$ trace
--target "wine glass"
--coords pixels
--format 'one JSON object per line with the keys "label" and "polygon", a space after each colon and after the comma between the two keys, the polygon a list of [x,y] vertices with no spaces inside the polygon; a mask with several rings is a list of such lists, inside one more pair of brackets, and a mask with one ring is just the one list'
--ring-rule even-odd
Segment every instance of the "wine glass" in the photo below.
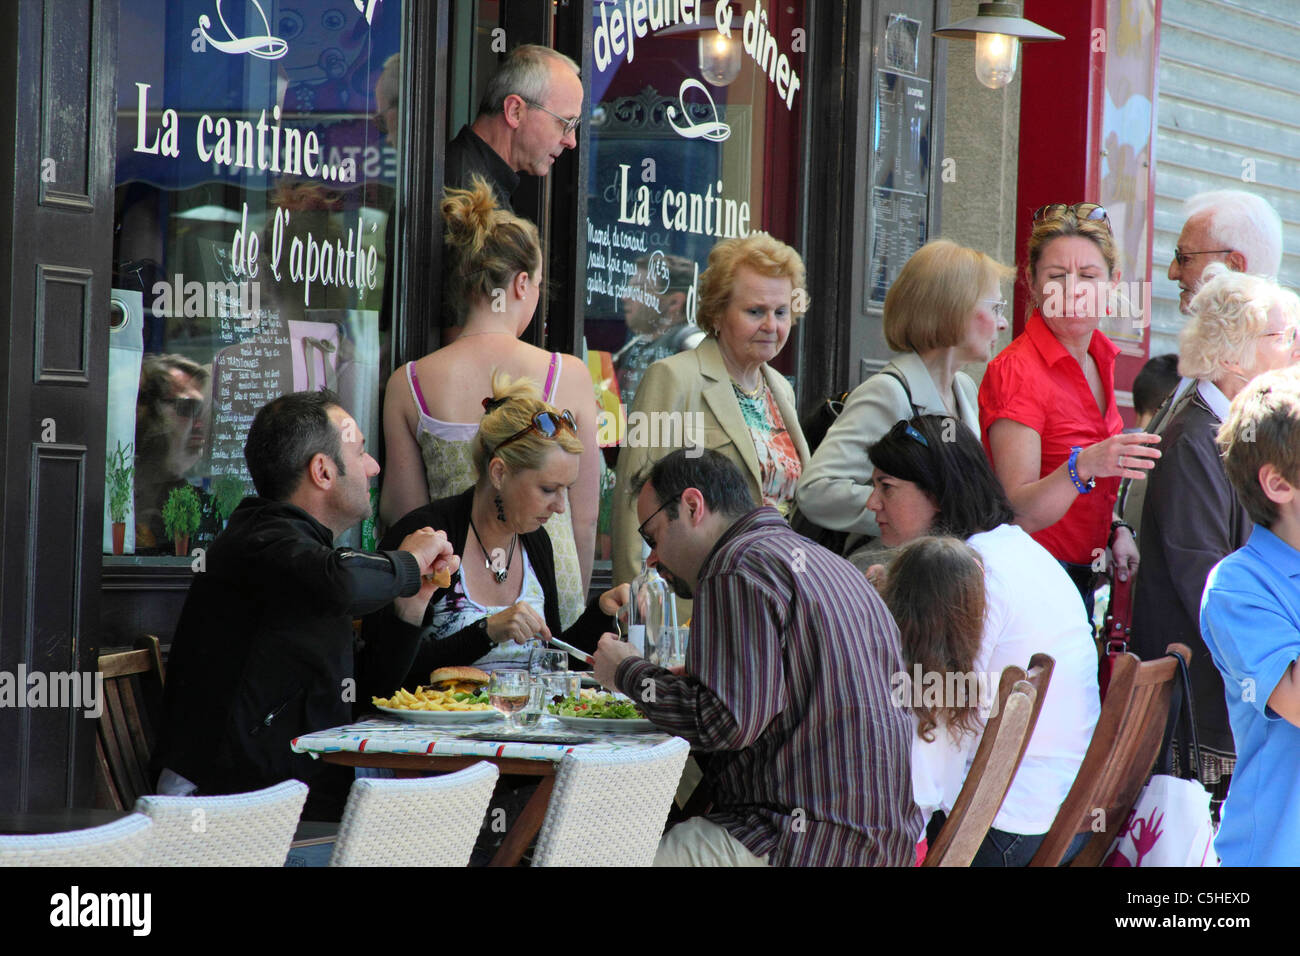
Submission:
{"label": "wine glass", "polygon": [[543,674],[565,672],[568,668],[568,654],[564,651],[540,647],[534,649],[530,654],[529,670],[535,674]]}
{"label": "wine glass", "polygon": [[490,705],[505,717],[507,731],[514,731],[518,729],[514,715],[528,705],[529,696],[529,675],[527,671],[519,669],[501,669],[493,672],[490,678],[488,690]]}

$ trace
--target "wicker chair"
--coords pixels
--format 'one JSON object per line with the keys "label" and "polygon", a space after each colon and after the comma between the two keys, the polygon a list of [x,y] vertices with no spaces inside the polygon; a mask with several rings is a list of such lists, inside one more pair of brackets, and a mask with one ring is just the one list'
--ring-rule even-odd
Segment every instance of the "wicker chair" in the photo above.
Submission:
{"label": "wicker chair", "polygon": [[307,786],[296,780],[289,780],[262,790],[246,793],[199,797],[152,795],[139,797],[134,808],[154,820],[154,834],[141,865],[151,866],[283,866],[308,792]]}
{"label": "wicker chair", "polygon": [[139,865],[151,839],[152,821],[140,814],[131,814],[123,819],[103,826],[88,829],[36,835],[0,836],[0,866],[41,866],[114,867]]}
{"label": "wicker chair", "polygon": [[576,752],[564,756],[533,858],[533,866],[651,866],[690,747],[682,738],[674,738],[647,750],[591,754]]}
{"label": "wicker chair", "polygon": [[361,778],[353,781],[329,866],[439,866],[466,867],[484,819],[499,773],[497,766],[482,761],[466,769],[444,776],[408,779]]}

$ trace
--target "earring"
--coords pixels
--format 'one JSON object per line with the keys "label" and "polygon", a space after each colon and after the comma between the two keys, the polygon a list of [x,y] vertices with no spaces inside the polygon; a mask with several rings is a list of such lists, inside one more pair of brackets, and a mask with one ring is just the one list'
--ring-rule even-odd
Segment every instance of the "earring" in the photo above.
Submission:
{"label": "earring", "polygon": [[498,520],[504,523],[506,520],[506,516],[504,511],[503,502],[499,494],[494,497],[494,502]]}

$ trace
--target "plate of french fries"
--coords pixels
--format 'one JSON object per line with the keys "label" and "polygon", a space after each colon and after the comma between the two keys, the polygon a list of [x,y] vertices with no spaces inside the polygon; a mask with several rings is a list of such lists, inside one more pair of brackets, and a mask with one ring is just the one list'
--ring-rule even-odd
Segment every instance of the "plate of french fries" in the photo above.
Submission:
{"label": "plate of french fries", "polygon": [[503,716],[488,703],[486,694],[476,694],[438,690],[421,686],[414,693],[400,687],[391,698],[372,697],[372,702],[380,711],[395,718],[415,723],[430,724],[454,724],[499,719]]}

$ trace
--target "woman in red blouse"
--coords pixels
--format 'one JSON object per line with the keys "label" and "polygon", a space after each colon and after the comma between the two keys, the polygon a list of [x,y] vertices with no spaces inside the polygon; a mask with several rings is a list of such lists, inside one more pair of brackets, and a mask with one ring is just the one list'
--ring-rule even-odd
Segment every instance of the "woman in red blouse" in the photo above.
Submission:
{"label": "woman in red blouse", "polygon": [[1160,437],[1147,433],[1124,434],[1114,395],[1114,366],[1118,348],[1097,328],[1114,282],[1118,282],[1117,251],[1104,208],[1092,203],[1073,205],[1052,204],[1036,210],[1025,275],[1035,306],[1024,331],[988,365],[979,393],[981,431],[985,449],[1015,509],[1018,523],[1064,565],[1079,589],[1090,612],[1095,561],[1107,546],[1112,547],[1115,570],[1122,581],[1137,570],[1138,553],[1130,528],[1111,523],[1120,478],[1144,479],[1160,453],[1153,445]]}

